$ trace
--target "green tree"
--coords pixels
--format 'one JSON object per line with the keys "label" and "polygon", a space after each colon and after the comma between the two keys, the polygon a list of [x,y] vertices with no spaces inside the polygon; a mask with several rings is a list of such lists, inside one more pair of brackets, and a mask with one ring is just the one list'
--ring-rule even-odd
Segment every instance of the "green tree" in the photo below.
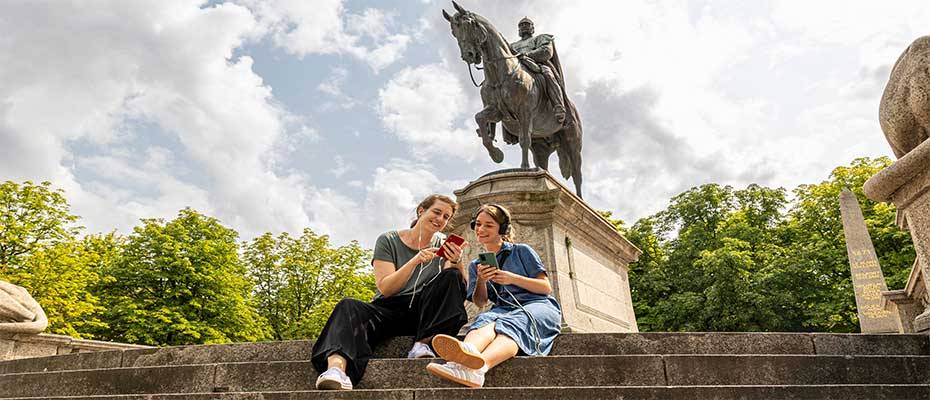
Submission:
{"label": "green tree", "polygon": [[311,229],[305,229],[300,237],[293,237],[284,233],[275,238],[269,232],[248,243],[243,243],[243,257],[255,286],[255,294],[260,308],[264,310],[271,326],[274,338],[279,340],[317,337],[337,302],[344,297],[368,300],[374,296],[374,279],[369,264],[370,254],[355,242],[339,247],[331,247],[327,236],[315,234]]}
{"label": "green tree", "polygon": [[81,228],[73,225],[79,218],[71,214],[62,190],[52,189],[51,183],[47,181],[37,185],[30,181],[26,181],[22,184],[10,181],[0,184],[0,272],[12,265],[20,264],[22,258],[35,249],[40,247],[73,240]]}
{"label": "green tree", "polygon": [[21,184],[8,181],[0,184],[0,279],[22,286],[39,302],[49,319],[48,332],[82,338],[94,338],[92,332],[106,327],[97,314],[103,309],[92,289],[98,283],[99,277],[93,263],[100,257],[99,248],[91,245],[99,238],[90,237],[80,241],[76,237],[81,228],[73,225],[79,218],[71,213],[63,191],[53,189],[49,181],[36,185],[28,181]]}
{"label": "green tree", "polygon": [[844,188],[849,189],[856,195],[889,288],[902,288],[915,258],[915,252],[909,234],[895,226],[895,208],[892,204],[874,202],[865,197],[862,191],[863,182],[892,163],[890,159],[883,157],[878,159],[861,158],[854,160],[850,165],[837,167],[831,173],[829,179],[817,184],[801,185],[794,192],[796,200],[788,214],[784,240],[792,245],[782,270],[787,280],[783,285],[802,283],[811,290],[797,300],[806,305],[806,322],[802,329],[821,331],[848,332],[858,331],[858,321],[846,247],[838,201],[840,193]]}
{"label": "green tree", "polygon": [[864,182],[891,162],[888,158],[871,159],[862,158],[833,170],[828,180],[818,184],[802,185],[793,191],[794,199],[789,202],[785,190],[752,185],[742,190],[713,184],[696,187],[674,197],[666,210],[640,220],[624,233],[644,252],[639,261],[631,265],[630,278],[633,301],[641,331],[811,331],[856,332],[858,324],[838,201],[841,189],[850,188],[857,196],[890,288],[902,288],[914,260],[914,250],[908,234],[894,226],[895,212],[893,205],[872,202],[864,197],[861,189]]}
{"label": "green tree", "polygon": [[256,311],[251,294],[252,288],[238,255],[237,232],[221,225],[216,219],[202,215],[189,208],[180,211],[175,220],[144,219],[127,238],[121,253],[112,264],[104,268],[105,278],[101,286],[101,296],[106,307],[105,320],[109,326],[106,338],[119,341],[153,345],[170,345],[254,341],[269,338],[266,319]]}
{"label": "green tree", "polygon": [[103,309],[97,296],[92,290],[99,280],[99,276],[92,263],[101,257],[89,243],[95,240],[104,240],[89,238],[82,241],[68,241],[34,248],[28,257],[22,258],[21,265],[9,267],[4,274],[0,274],[0,278],[25,287],[42,307],[49,319],[48,332],[80,338],[95,338],[93,332],[105,329],[106,325],[98,316]]}
{"label": "green tree", "polygon": [[765,273],[771,259],[770,253],[780,250],[773,240],[777,235],[782,210],[787,203],[785,191],[753,185],[741,190],[714,184],[708,184],[693,188],[673,198],[667,209],[651,217],[641,219],[627,233],[629,239],[644,251],[639,261],[631,266],[631,285],[634,305],[641,330],[702,331],[746,330],[751,331],[768,330],[773,327],[772,311],[760,307],[766,297]]}

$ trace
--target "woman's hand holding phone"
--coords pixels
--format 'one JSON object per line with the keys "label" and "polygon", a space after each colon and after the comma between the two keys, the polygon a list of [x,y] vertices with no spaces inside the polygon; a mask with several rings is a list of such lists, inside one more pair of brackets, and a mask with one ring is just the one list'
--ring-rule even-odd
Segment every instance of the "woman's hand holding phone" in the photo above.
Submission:
{"label": "woman's hand holding phone", "polygon": [[493,279],[495,275],[498,270],[497,267],[485,264],[477,264],[477,280],[482,283],[486,282]]}
{"label": "woman's hand holding phone", "polygon": [[512,285],[516,283],[518,275],[508,271],[502,270],[496,268],[490,279],[493,282],[502,285]]}
{"label": "woman's hand holding phone", "polygon": [[435,255],[440,256],[448,260],[454,264],[449,268],[455,268],[459,267],[456,264],[460,263],[461,258],[463,249],[469,245],[467,243],[463,243],[460,245],[450,241],[446,241],[440,249]]}

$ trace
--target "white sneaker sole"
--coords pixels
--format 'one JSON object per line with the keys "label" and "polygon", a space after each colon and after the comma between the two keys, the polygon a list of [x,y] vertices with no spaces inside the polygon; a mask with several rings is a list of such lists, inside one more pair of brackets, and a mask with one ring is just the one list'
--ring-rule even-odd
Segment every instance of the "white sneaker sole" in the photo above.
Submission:
{"label": "white sneaker sole", "polygon": [[431,374],[440,378],[469,387],[474,388],[478,388],[484,386],[478,383],[465,380],[451,374],[438,364],[431,363],[427,365],[427,371],[431,373]]}
{"label": "white sneaker sole", "polygon": [[321,379],[316,380],[316,389],[321,390],[352,390],[352,385],[346,386],[340,381],[335,379]]}
{"label": "white sneaker sole", "polygon": [[468,351],[463,347],[463,343],[456,338],[446,335],[438,334],[432,340],[432,344],[433,348],[440,357],[447,361],[455,362],[472,369],[479,369],[485,366],[485,360],[478,354],[472,353]]}

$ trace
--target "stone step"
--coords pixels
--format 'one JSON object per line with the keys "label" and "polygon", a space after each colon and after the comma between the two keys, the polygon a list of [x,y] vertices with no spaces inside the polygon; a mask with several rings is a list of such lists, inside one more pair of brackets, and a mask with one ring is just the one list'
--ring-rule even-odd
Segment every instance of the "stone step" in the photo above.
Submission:
{"label": "stone step", "polygon": [[[930,356],[838,356],[816,355],[626,355],[622,356],[578,356],[520,357],[509,361],[488,373],[486,383],[487,387],[660,386],[768,385],[930,384]],[[316,373],[307,361],[257,362],[155,367],[145,367],[7,374],[0,376],[0,398],[133,394],[300,391],[310,390]],[[456,386],[432,376],[424,370],[428,360],[376,359],[371,361],[368,372],[358,388],[382,389],[439,388]]]}
{"label": "stone step", "polygon": [[[575,333],[558,336],[551,355],[619,355],[642,354],[790,354],[868,355],[930,355],[930,336],[918,334],[882,334],[758,333],[639,333],[583,334]],[[147,349],[83,353],[0,362],[0,374],[26,372],[128,367],[203,364],[231,362],[305,361],[310,358],[312,341],[281,341],[277,342],[245,343],[217,345],[181,346]],[[412,337],[402,337],[389,340],[377,347],[375,358],[404,358],[412,343]]]}
{"label": "stone step", "polygon": [[[319,400],[342,399],[365,400],[454,400],[463,399],[486,400],[556,400],[579,399],[624,400],[656,400],[660,399],[679,400],[708,399],[726,400],[771,399],[869,400],[882,399],[913,400],[925,400],[930,397],[930,385],[821,385],[799,386],[774,385],[770,386],[667,386],[632,387],[627,386],[591,387],[481,388],[483,389],[451,388],[374,390],[360,390],[336,392],[330,391],[263,392],[243,393],[193,393],[146,395],[66,397],[45,397],[50,400],[253,400]],[[35,398],[21,397],[10,400],[26,400]]]}

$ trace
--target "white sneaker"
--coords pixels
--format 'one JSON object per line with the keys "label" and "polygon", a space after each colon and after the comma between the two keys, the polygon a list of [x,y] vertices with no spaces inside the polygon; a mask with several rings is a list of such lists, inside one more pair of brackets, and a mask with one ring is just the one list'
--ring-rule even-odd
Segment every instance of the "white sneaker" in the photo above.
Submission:
{"label": "white sneaker", "polygon": [[472,344],[461,341],[454,337],[440,334],[435,336],[432,341],[433,347],[442,359],[462,365],[471,369],[479,369],[485,366],[485,361],[478,350]]}
{"label": "white sneaker", "polygon": [[429,346],[424,343],[418,341],[414,343],[412,349],[408,353],[407,358],[413,359],[420,358],[436,358],[436,354],[431,350]]}
{"label": "white sneaker", "polygon": [[352,390],[353,388],[351,380],[341,369],[333,367],[327,370],[319,376],[316,382],[316,388],[319,390]]}
{"label": "white sneaker", "polygon": [[482,387],[484,383],[486,368],[478,369],[472,369],[454,362],[449,362],[445,364],[429,363],[427,366],[427,371],[436,376],[459,384],[474,388]]}

